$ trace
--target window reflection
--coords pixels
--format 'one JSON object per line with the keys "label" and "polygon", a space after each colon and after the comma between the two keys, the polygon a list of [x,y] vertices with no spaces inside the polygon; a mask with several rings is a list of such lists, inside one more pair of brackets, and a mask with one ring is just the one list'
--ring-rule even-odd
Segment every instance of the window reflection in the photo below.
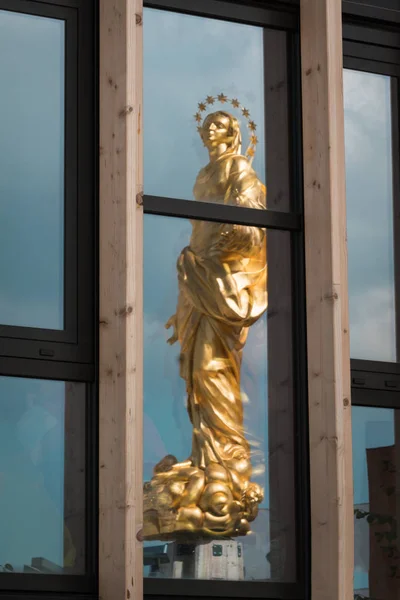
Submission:
{"label": "window reflection", "polygon": [[372,598],[389,600],[397,598],[400,590],[399,543],[397,529],[397,523],[400,506],[399,470],[400,456],[399,447],[400,441],[399,412],[391,409],[354,406],[352,410],[353,414],[353,449],[355,536],[355,575],[354,580],[355,594],[362,598]]}
{"label": "window reflection", "polygon": [[55,329],[64,329],[63,303],[64,271],[63,263],[64,227],[64,21],[0,10],[0,77],[1,81],[0,112],[0,324]]}
{"label": "window reflection", "polygon": [[351,358],[384,361],[396,361],[394,289],[392,156],[391,107],[391,77],[372,73],[344,70],[344,81],[346,173],[350,317]]}
{"label": "window reflection", "polygon": [[[263,28],[152,9],[144,9],[144,28],[144,155],[145,194],[186,199],[193,199],[193,185],[200,168],[207,163],[207,153],[196,130],[197,126],[194,116],[199,109],[198,104],[206,101],[207,94],[215,97],[215,103],[206,107],[215,110],[229,109],[239,119],[243,137],[243,155],[250,140],[251,131],[247,130],[248,119],[242,114],[242,108],[248,109],[257,129],[258,143],[253,165],[261,180],[265,182],[264,110]],[[223,93],[230,101],[222,104],[216,100]],[[231,100],[240,100],[241,108],[232,107]]]}
{"label": "window reflection", "polygon": [[[167,578],[232,579],[293,581],[296,577],[295,566],[293,439],[291,335],[290,233],[269,231],[267,235],[269,290],[269,309],[249,328],[241,365],[240,400],[244,413],[244,431],[251,448],[252,481],[265,491],[258,514],[250,524],[252,533],[247,536],[210,537],[202,543],[187,534],[158,540],[156,533],[151,541],[145,541],[145,576]],[[145,215],[144,260],[144,411],[144,480],[149,483],[154,476],[154,468],[164,457],[172,455],[178,461],[184,461],[191,453],[193,428],[189,417],[184,378],[180,377],[179,345],[168,346],[166,342],[171,333],[165,330],[165,323],[176,310],[178,293],[176,262],[183,248],[188,246],[192,227],[187,220]],[[196,222],[204,231],[225,225]],[[211,245],[204,250],[203,261],[212,261]],[[189,334],[195,336],[197,330],[194,322]],[[273,348],[273,356],[269,357],[267,351],[268,344]],[[207,335],[211,343],[213,326]],[[155,240],[163,240],[162,246]],[[199,289],[199,302],[202,294]]]}
{"label": "window reflection", "polygon": [[85,497],[85,384],[79,384],[8,377],[0,377],[0,571],[7,572],[44,573],[82,573],[85,567],[84,544],[85,519],[84,515]]}

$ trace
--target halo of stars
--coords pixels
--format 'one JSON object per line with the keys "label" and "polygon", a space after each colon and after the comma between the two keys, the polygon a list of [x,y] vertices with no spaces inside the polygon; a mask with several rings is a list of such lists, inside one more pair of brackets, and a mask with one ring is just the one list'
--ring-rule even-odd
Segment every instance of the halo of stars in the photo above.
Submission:
{"label": "halo of stars", "polygon": [[200,133],[201,129],[200,123],[201,123],[203,119],[202,113],[206,111],[208,107],[212,106],[215,102],[219,102],[222,104],[231,104],[233,108],[241,110],[242,115],[246,120],[250,138],[250,142],[245,154],[245,155],[251,163],[255,154],[258,141],[256,133],[257,126],[251,118],[249,110],[241,105],[237,98],[228,98],[225,94],[221,93],[216,96],[208,95],[205,100],[198,103],[198,109],[194,117],[197,124],[197,129]]}

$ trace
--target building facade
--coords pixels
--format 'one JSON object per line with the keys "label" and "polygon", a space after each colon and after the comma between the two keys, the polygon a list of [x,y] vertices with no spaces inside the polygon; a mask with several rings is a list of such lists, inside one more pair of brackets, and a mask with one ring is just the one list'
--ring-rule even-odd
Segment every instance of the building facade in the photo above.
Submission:
{"label": "building facade", "polygon": [[400,382],[399,155],[400,0],[129,0],[0,0],[0,256],[0,599],[56,599],[267,598],[274,600],[390,600],[400,596],[399,546],[397,533]]}

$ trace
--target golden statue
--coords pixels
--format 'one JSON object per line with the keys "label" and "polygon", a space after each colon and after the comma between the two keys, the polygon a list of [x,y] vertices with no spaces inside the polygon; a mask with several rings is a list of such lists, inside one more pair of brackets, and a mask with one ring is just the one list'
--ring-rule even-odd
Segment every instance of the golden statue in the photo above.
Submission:
{"label": "golden statue", "polygon": [[[260,318],[267,308],[266,232],[262,228],[194,220],[190,244],[182,250],[177,263],[179,294],[176,312],[165,325],[175,331],[168,343],[180,343],[180,374],[186,383],[188,412],[193,428],[191,457],[180,463],[174,456],[168,455],[155,466],[152,479],[144,484],[144,539],[174,540],[193,535],[196,539],[204,537],[221,537],[243,535],[250,531],[249,523],[257,517],[258,507],[263,498],[263,491],[258,484],[250,481],[252,472],[250,446],[245,436],[240,381],[241,359],[249,328]],[[218,111],[208,115],[198,130],[209,153],[209,163],[199,172],[193,191],[196,200],[261,209],[266,208],[266,191],[250,164],[257,139],[254,134],[255,124],[250,120],[251,145],[245,156],[241,155],[241,134],[238,120],[228,112]],[[206,102],[211,105],[215,99],[208,97]],[[201,103],[200,112],[206,109],[206,103]],[[217,99],[228,100],[222,93]],[[198,112],[195,117],[198,122],[202,119]],[[242,109],[244,116],[249,117],[248,111]],[[232,99],[233,107],[240,104]]]}

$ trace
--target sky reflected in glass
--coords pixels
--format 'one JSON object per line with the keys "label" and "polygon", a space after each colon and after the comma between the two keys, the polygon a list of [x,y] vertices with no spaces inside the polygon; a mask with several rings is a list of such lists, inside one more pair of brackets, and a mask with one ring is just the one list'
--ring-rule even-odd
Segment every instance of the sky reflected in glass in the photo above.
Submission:
{"label": "sky reflected in glass", "polygon": [[63,329],[64,273],[64,21],[0,10],[0,78],[2,83],[0,98],[0,324],[55,329]]}
{"label": "sky reflected in glass", "polygon": [[[248,109],[257,126],[258,146],[253,166],[261,180],[265,183],[264,98],[263,61],[263,28],[152,9],[144,9],[144,188],[145,194],[186,199],[193,199],[192,189],[198,172],[208,161],[208,155],[200,139],[194,117],[200,103],[209,95],[216,96],[222,92],[230,98],[236,98]],[[219,109],[226,109],[239,119],[243,138],[242,153],[246,150],[249,138],[246,121],[238,110],[229,105],[217,103],[210,108],[209,113]]]}
{"label": "sky reflected in glass", "polygon": [[346,178],[350,321],[350,345],[352,358],[382,361],[396,361],[394,285],[393,226],[393,204],[392,171],[390,77],[372,73],[344,70],[344,79]]}

